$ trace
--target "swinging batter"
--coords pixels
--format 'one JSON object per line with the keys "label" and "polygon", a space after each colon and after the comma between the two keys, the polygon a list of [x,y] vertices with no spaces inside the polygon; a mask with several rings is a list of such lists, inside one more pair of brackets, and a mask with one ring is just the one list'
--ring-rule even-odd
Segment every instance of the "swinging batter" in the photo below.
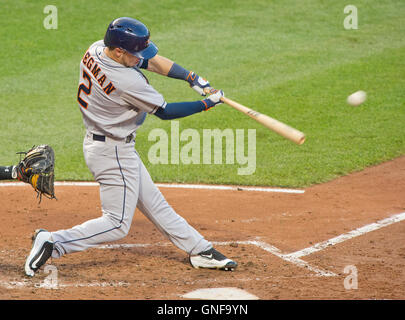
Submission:
{"label": "swinging batter", "polygon": [[66,254],[82,251],[106,242],[114,241],[125,237],[129,232],[134,212],[137,207],[175,246],[189,254],[191,265],[196,268],[213,268],[227,270],[236,269],[237,263],[223,255],[213,248],[212,243],[208,241],[170,206],[154,183],[135,149],[136,131],[143,123],[147,114],[153,114],[164,120],[180,118],[209,109],[220,103],[224,93],[219,90],[213,90],[207,99],[190,102],[167,103],[162,95],[153,88],[140,70],[145,69],[173,78],[186,80],[198,93],[205,96],[204,89],[210,87],[209,82],[168,59],[158,55],[156,45],[149,40],[149,31],[146,26],[137,20],[130,18],[118,18],[109,24],[104,40],[98,41],[91,45],[82,58],[80,65],[80,77],[77,98],[87,132],[84,138],[83,150],[86,163],[100,187],[100,196],[102,208],[102,216],[69,229],[52,232],[42,229],[35,231],[32,249],[26,260],[25,271],[28,276],[34,276],[35,272],[51,257],[58,258]]}

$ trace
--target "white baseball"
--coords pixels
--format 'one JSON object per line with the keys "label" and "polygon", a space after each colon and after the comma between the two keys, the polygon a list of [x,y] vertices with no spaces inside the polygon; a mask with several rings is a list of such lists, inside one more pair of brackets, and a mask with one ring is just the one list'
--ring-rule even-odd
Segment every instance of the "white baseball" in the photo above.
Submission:
{"label": "white baseball", "polygon": [[348,104],[352,105],[353,106],[357,106],[363,103],[366,99],[366,92],[360,90],[348,96],[347,100]]}

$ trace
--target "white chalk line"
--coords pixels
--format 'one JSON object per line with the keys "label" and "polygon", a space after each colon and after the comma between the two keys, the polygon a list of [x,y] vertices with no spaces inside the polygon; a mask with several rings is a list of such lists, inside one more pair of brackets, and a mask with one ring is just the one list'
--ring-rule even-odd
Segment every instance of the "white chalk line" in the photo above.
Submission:
{"label": "white chalk line", "polygon": [[[316,244],[310,247],[291,253],[282,253],[280,249],[264,242],[255,240],[239,241],[213,242],[213,245],[221,246],[234,244],[247,245],[254,245],[274,255],[299,267],[304,268],[312,272],[317,276],[333,277],[338,275],[330,271],[313,266],[300,258],[325,249],[343,242],[393,224],[405,220],[405,212],[403,212],[356,229],[349,232],[325,241]],[[112,283],[105,282],[101,283],[95,282],[90,283],[58,284],[58,288],[69,287],[95,287],[128,286],[131,284],[122,282]],[[168,246],[172,244],[168,242],[151,244],[147,243],[141,244],[118,244],[100,245],[94,249],[107,249],[128,248],[141,247],[164,246]],[[0,280],[0,286],[10,289],[17,288],[21,288],[31,285],[26,281],[6,281]],[[43,284],[35,287],[50,289],[56,289],[48,286]]]}
{"label": "white chalk line", "polygon": [[[332,272],[325,270],[312,266],[308,263],[298,258],[293,257],[289,257],[281,252],[278,248],[261,241],[255,241],[250,240],[246,241],[240,241],[218,242],[211,242],[217,246],[236,245],[234,244],[243,245],[253,245],[258,247],[280,258],[298,266],[306,269],[313,272],[319,276],[337,276]],[[143,244],[116,244],[102,245],[95,248],[98,249],[104,249],[135,248],[142,248],[156,246],[168,246],[172,243],[166,242],[167,243]]]}
{"label": "white chalk line", "polygon": [[[33,281],[33,279],[22,279],[20,280],[8,280],[10,281],[0,280],[0,287],[7,289],[14,289],[33,288],[52,289],[75,288],[80,288],[84,287],[91,288],[108,288],[129,287],[134,285],[126,281],[119,281],[101,282],[95,281],[87,282],[69,283],[56,280],[48,281],[47,279],[38,281]],[[180,279],[175,281],[179,287],[183,284],[190,285],[213,285],[222,283],[222,281],[215,278],[201,278],[203,279],[189,280]],[[247,277],[243,278],[239,277],[235,281],[242,282],[261,281],[273,278],[269,276],[264,276],[255,278]],[[147,286],[147,284],[143,282],[135,284],[137,287],[142,286]]]}
{"label": "white chalk line", "polygon": [[392,216],[364,226],[351,231],[333,238],[316,244],[312,246],[289,254],[285,255],[286,258],[291,258],[293,259],[303,257],[322,250],[329,247],[345,241],[365,234],[396,223],[405,220],[405,212],[403,212]]}
{"label": "white chalk line", "polygon": [[[310,247],[291,253],[282,253],[281,250],[271,245],[261,241],[251,241],[253,240],[243,241],[217,242],[213,242],[214,245],[229,245],[233,244],[248,245],[254,245],[278,257],[295,265],[313,272],[318,276],[323,276],[328,277],[333,276],[337,276],[335,273],[316,267],[301,259],[303,257],[325,249],[343,242],[379,229],[401,221],[405,220],[405,212],[403,212],[356,229],[328,240],[316,244]],[[152,246],[158,244],[117,244],[115,245],[107,245],[97,247],[100,249],[126,248],[137,247],[143,247]],[[169,243],[159,244],[162,245],[169,245]]]}
{"label": "white chalk line", "polygon": [[20,289],[30,287],[36,288],[51,289],[58,289],[76,287],[76,288],[85,287],[97,287],[101,288],[122,287],[128,287],[132,284],[123,281],[113,282],[99,282],[95,281],[87,283],[63,283],[57,280],[57,283],[49,281],[42,281],[33,283],[28,280],[24,279],[22,280],[8,281],[0,280],[0,287],[3,287],[7,289]]}
{"label": "white chalk line", "polygon": [[[281,193],[301,194],[305,193],[305,190],[295,189],[262,187],[240,186],[212,185],[186,184],[156,183],[154,184],[160,188],[167,188],[190,189],[220,190],[243,191],[270,192]],[[97,187],[100,185],[96,182],[78,182],[60,181],[56,181],[54,186],[67,186],[90,187]],[[15,187],[30,186],[22,182],[0,182],[0,187]]]}
{"label": "white chalk line", "polygon": [[[65,288],[96,287],[100,288],[123,287],[127,287],[131,286],[131,283],[124,281],[101,282],[93,281],[86,283],[66,283],[59,280],[55,281],[48,281],[45,277],[45,280],[33,282],[34,279],[26,279],[5,281],[0,279],[0,287],[7,289],[39,288],[44,289],[61,289]],[[145,243],[123,244],[110,244],[98,246],[90,250],[99,249],[103,250],[114,249],[123,249],[138,248],[157,247],[155,246],[163,247],[172,246],[171,242],[161,242],[157,243]],[[203,279],[186,281],[186,284],[195,284],[202,285],[212,283],[219,283],[217,279]],[[213,242],[214,245],[226,245],[234,243],[243,244],[255,244],[255,241],[240,241],[236,242]],[[261,281],[264,279],[270,279],[270,277],[263,277],[257,278],[237,278],[236,280],[240,282]],[[139,285],[145,286],[147,284],[143,283]]]}
{"label": "white chalk line", "polygon": [[[213,242],[213,245],[220,246],[226,246],[234,244],[243,245],[253,245],[299,267],[304,268],[316,274],[316,276],[331,277],[337,276],[337,274],[327,270],[314,266],[303,260],[301,258],[310,254],[321,251],[325,249],[343,242],[368,233],[393,224],[405,220],[405,212],[403,212],[356,229],[328,240],[316,244],[310,247],[291,253],[282,253],[281,250],[276,247],[262,241],[253,240],[241,241]],[[167,242],[150,244],[151,243],[122,244],[114,244],[100,245],[94,249],[143,248],[157,246],[170,246],[172,243]],[[113,286],[108,283],[101,284],[99,283],[91,283],[89,284],[63,284],[58,287],[65,287],[69,286],[73,287],[88,286]],[[24,282],[15,282],[14,284],[0,281],[0,285],[4,287],[21,287]]]}
{"label": "white chalk line", "polygon": [[[89,287],[100,287],[104,288],[113,287],[129,287],[131,284],[127,282],[98,282],[94,281],[89,283],[64,283],[60,281],[54,282],[50,282],[44,281],[33,283],[27,279],[21,279],[23,280],[5,281],[0,279],[0,287],[8,289],[22,289],[28,287],[32,287],[46,289],[55,289]],[[308,263],[298,258],[285,258],[279,249],[264,242],[258,241],[231,241],[229,242],[211,242],[217,246],[222,246],[234,244],[243,245],[254,245],[282,259],[313,272],[318,276],[337,276],[334,273],[312,266]],[[160,246],[171,246],[171,242],[161,242],[159,243],[148,243],[140,244],[142,243],[128,244],[115,244],[101,245],[92,249],[119,249],[142,248]],[[243,282],[250,281],[259,280],[261,279],[243,278],[237,280]]]}

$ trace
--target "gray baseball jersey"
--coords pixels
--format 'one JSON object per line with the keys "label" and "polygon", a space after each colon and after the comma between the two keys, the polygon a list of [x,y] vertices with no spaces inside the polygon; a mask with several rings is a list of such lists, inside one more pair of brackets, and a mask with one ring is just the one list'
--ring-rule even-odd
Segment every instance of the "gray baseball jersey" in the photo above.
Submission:
{"label": "gray baseball jersey", "polygon": [[102,243],[118,240],[126,236],[130,228],[134,212],[137,208],[171,241],[179,248],[193,255],[209,249],[213,246],[170,206],[152,180],[147,170],[135,149],[135,141],[133,137],[137,129],[143,122],[147,113],[153,114],[159,107],[165,107],[166,103],[162,95],[155,90],[138,68],[128,68],[109,58],[104,52],[104,41],[97,41],[87,50],[80,64],[80,77],[77,98],[87,131],[83,143],[83,150],[86,163],[100,187],[100,197],[102,209],[102,216],[85,222],[70,229],[53,232],[54,250],[52,256],[57,258],[65,254],[84,250]]}
{"label": "gray baseball jersey", "polygon": [[137,128],[141,125],[147,113],[154,113],[158,107],[165,107],[166,103],[162,95],[155,90],[148,82],[146,78],[138,68],[129,68],[124,66],[108,57],[104,52],[104,44],[102,40],[91,45],[80,63],[80,75],[78,95],[78,101],[82,108],[80,108],[86,128],[93,133],[105,135],[120,138],[124,138],[135,132]]}

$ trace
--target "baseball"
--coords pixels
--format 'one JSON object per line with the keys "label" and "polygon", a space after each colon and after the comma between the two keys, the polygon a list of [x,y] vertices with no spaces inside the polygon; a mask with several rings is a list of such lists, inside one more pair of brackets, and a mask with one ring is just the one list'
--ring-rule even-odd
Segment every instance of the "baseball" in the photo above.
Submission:
{"label": "baseball", "polygon": [[366,92],[360,90],[348,96],[347,100],[348,104],[352,105],[353,106],[357,106],[363,103],[366,99]]}

